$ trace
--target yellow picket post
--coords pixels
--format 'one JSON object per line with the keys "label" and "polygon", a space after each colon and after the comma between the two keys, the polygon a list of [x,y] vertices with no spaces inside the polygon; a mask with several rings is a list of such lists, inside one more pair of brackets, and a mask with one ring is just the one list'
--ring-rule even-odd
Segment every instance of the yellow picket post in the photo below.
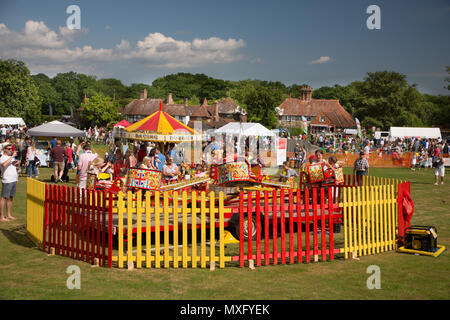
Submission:
{"label": "yellow picket post", "polygon": [[142,267],[142,192],[139,190],[137,194],[136,210],[137,228],[137,252],[136,257],[137,261],[136,265],[137,269]]}
{"label": "yellow picket post", "polygon": [[379,199],[379,191],[381,186],[379,185],[375,187],[375,202],[376,216],[375,221],[376,219],[376,252],[379,253],[380,251],[380,237],[379,239],[380,231],[380,215],[379,208],[380,210]]}
{"label": "yellow picket post", "polygon": [[374,226],[376,222],[374,218],[375,205],[376,205],[375,201],[374,200],[374,190],[375,190],[374,186],[371,186],[370,188],[370,192],[371,206],[370,204],[371,210],[371,253],[374,254],[375,252],[375,245],[376,247],[375,240],[375,236],[374,234],[375,230]]}
{"label": "yellow picket post", "polygon": [[197,256],[197,230],[196,215],[198,211],[197,206],[197,196],[196,192],[192,192],[192,206],[191,210],[192,222],[191,226],[192,230],[192,268],[196,268],[198,259]]}
{"label": "yellow picket post", "polygon": [[383,191],[383,195],[384,201],[383,200],[384,206],[384,213],[383,217],[384,229],[384,247],[385,251],[388,251],[388,228],[389,230],[387,223],[389,222],[387,221],[388,213],[387,208],[388,210],[387,198],[386,193],[388,185],[384,185]]}
{"label": "yellow picket post", "polygon": [[156,191],[155,194],[155,208],[154,206],[155,214],[155,268],[160,268],[161,255],[160,254],[160,210],[161,212],[160,203],[160,192]]}
{"label": "yellow picket post", "polygon": [[221,190],[219,193],[219,235],[220,241],[219,239],[220,249],[219,248],[220,252],[219,251],[220,257],[220,263],[219,267],[222,268],[226,267],[225,266],[225,257],[224,236],[224,206],[223,204],[224,200],[223,193]]}
{"label": "yellow picket post", "polygon": [[124,257],[123,246],[123,222],[124,206],[123,193],[120,191],[118,194],[118,199],[117,203],[118,207],[118,266],[119,268],[123,268]]}
{"label": "yellow picket post", "polygon": [[357,249],[358,249],[357,232],[357,222],[356,224],[357,218],[357,211],[356,192],[356,187],[352,187],[352,206],[353,226],[353,251],[352,251],[355,255],[356,256],[358,252]]}
{"label": "yellow picket post", "polygon": [[361,214],[362,216],[361,207],[361,196],[360,191],[361,193],[361,187],[357,187],[357,200],[358,224],[358,250],[359,256],[361,256],[363,252],[362,251],[362,240],[361,236],[362,226],[361,221],[362,223]]}
{"label": "yellow picket post", "polygon": [[147,268],[151,268],[151,266],[153,258],[151,255],[151,195],[149,191],[146,191],[146,196],[145,194],[146,200],[145,204],[146,224],[146,266]]}
{"label": "yellow picket post", "polygon": [[[343,213],[344,233],[344,258],[347,259],[348,257],[349,248],[350,248],[349,240],[351,241],[351,235],[349,239],[348,231],[348,227],[352,228],[351,227],[348,222],[348,204],[347,193],[349,189],[350,188],[344,188],[342,189],[343,193]],[[351,228],[350,230],[350,235],[351,233]]]}
{"label": "yellow picket post", "polygon": [[173,266],[174,268],[178,268],[178,259],[179,261],[178,252],[178,214],[179,210],[178,205],[178,192],[174,190],[173,197],[173,248],[174,246],[173,253]]}
{"label": "yellow picket post", "polygon": [[168,192],[164,190],[163,197],[163,204],[164,224],[164,268],[168,268],[169,266],[169,211]]}
{"label": "yellow picket post", "polygon": [[209,195],[210,209],[209,207],[210,219],[210,265],[215,263],[215,210],[215,193],[210,191]]}
{"label": "yellow picket post", "polygon": [[203,190],[201,193],[201,268],[206,268],[206,208],[205,193]]}
{"label": "yellow picket post", "polygon": [[186,191],[183,191],[182,194],[182,235],[183,241],[182,239],[183,245],[183,253],[182,251],[183,259],[183,268],[187,268],[188,263],[187,250],[188,243],[187,242],[187,232],[188,234],[187,227],[187,195]]}
{"label": "yellow picket post", "polygon": [[365,195],[365,191],[366,187],[364,186],[359,188],[361,188],[361,208],[362,222],[361,220],[362,226],[362,238],[363,242],[362,243],[363,255],[367,255],[366,242],[366,212]]}

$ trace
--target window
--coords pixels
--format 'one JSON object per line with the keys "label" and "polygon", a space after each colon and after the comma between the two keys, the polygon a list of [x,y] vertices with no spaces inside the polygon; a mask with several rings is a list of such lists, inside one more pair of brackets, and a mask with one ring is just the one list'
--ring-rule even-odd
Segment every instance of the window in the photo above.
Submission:
{"label": "window", "polygon": [[323,116],[321,116],[319,120],[321,122],[325,122],[325,117]]}

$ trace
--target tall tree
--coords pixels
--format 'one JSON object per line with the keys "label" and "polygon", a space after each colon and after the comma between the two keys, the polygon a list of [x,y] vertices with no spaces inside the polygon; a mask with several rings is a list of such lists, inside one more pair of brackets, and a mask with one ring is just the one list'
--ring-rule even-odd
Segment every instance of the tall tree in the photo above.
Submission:
{"label": "tall tree", "polygon": [[258,122],[270,129],[275,128],[277,120],[276,117],[275,109],[282,101],[282,97],[281,92],[277,90],[272,88],[263,87],[259,87],[252,90],[247,94],[245,98],[244,105],[248,113],[248,120],[251,122]]}
{"label": "tall tree", "polygon": [[38,92],[38,88],[32,78],[29,70],[23,62],[14,59],[2,60],[0,58],[0,116],[7,117],[22,117],[27,124],[35,124],[40,122],[41,118],[41,98]]}
{"label": "tall tree", "polygon": [[81,105],[84,107],[83,114],[83,119],[90,124],[101,126],[107,125],[109,123],[115,121],[120,120],[121,116],[120,112],[118,110],[118,105],[109,97],[99,94],[101,95],[95,95],[91,97],[86,99],[86,104]]}

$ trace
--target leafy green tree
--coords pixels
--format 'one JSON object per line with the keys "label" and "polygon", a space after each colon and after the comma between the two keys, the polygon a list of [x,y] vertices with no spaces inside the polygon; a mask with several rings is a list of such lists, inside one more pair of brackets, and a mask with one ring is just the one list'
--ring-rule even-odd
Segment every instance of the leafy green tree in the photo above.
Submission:
{"label": "leafy green tree", "polygon": [[85,122],[96,125],[101,126],[106,125],[111,122],[120,120],[121,116],[120,112],[118,110],[118,104],[113,102],[111,98],[100,94],[101,95],[95,95],[91,97],[86,99],[86,104],[82,105],[84,109],[82,115]]}
{"label": "leafy green tree", "polygon": [[49,110],[51,105],[54,109],[56,106],[61,105],[61,96],[54,88],[51,83],[51,79],[44,74],[40,73],[32,76],[32,77],[38,88],[39,95],[41,98],[42,103],[41,104],[41,111],[43,115],[49,115]]}
{"label": "leafy green tree", "polygon": [[263,87],[259,87],[252,90],[247,94],[245,98],[244,105],[248,113],[248,120],[251,122],[258,122],[270,129],[275,128],[277,121],[276,116],[275,109],[282,101],[282,97],[281,93],[277,90],[272,88]]}
{"label": "leafy green tree", "polygon": [[0,60],[0,116],[5,117],[22,117],[27,124],[38,124],[41,119],[41,105],[42,101],[39,95],[38,88],[32,78],[29,71],[24,62],[13,59],[6,60]]}

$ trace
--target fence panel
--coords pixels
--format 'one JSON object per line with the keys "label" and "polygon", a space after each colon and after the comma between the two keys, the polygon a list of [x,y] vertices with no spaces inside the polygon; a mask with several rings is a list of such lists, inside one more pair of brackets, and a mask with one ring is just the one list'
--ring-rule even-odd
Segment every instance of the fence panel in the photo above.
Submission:
{"label": "fence panel", "polygon": [[[128,267],[145,268],[155,267],[178,268],[181,261],[183,268],[187,268],[191,262],[191,268],[196,268],[200,261],[200,268],[206,268],[207,264],[214,269],[217,261],[220,268],[224,268],[227,261],[231,261],[231,257],[225,256],[225,250],[223,238],[224,234],[224,199],[222,191],[217,195],[213,192],[206,194],[203,190],[199,197],[196,192],[190,193],[190,199],[186,191],[182,191],[181,195],[176,192],[146,192],[143,196],[141,190],[134,194],[128,193],[126,201],[124,201],[124,194],[119,191],[117,204],[118,208],[118,246],[117,255],[113,255],[112,260],[118,262],[118,267],[123,268],[126,261]],[[200,243],[197,243],[197,228],[200,228]],[[190,253],[188,239],[191,233],[191,242]],[[216,228],[219,228],[219,239],[217,239]],[[216,252],[216,242],[220,248]],[[154,251],[154,257],[150,253]]]}
{"label": "fence panel", "polygon": [[112,194],[101,191],[96,191],[64,186],[50,185],[45,185],[45,199],[43,207],[45,212],[43,219],[43,250],[55,254],[70,257],[74,259],[81,260],[93,264],[98,264],[104,266],[110,265],[109,261],[111,257],[112,247],[112,242],[109,235],[107,240],[106,235],[112,228],[112,207],[107,205],[107,199],[110,198],[109,204],[112,205]]}
{"label": "fence panel", "polygon": [[[240,268],[244,266],[246,260],[251,267],[256,259],[256,266],[261,266],[261,260],[265,260],[264,265],[273,264],[302,263],[305,255],[305,262],[310,262],[312,255],[317,262],[320,255],[323,261],[334,259],[334,254],[340,253],[340,249],[334,249],[333,226],[336,220],[341,217],[339,204],[333,202],[333,192],[331,188],[326,189],[322,188],[318,190],[314,188],[312,190],[306,189],[303,193],[300,188],[296,190],[286,189],[267,191],[260,191],[240,193],[239,206],[239,219],[240,231],[239,256],[234,256],[232,261],[239,261]],[[253,245],[252,228],[256,228],[256,246]],[[264,241],[264,252],[262,246],[261,241]],[[311,242],[311,226],[313,242]],[[264,229],[264,236],[260,235]],[[250,221],[254,221],[254,227]],[[271,229],[272,234],[268,234]],[[248,202],[244,205],[245,200]]]}
{"label": "fence panel", "polygon": [[366,186],[347,188],[343,190],[343,200],[342,204],[344,228],[344,247],[342,250],[345,258],[368,255],[393,250],[395,250],[396,228],[395,216],[399,213],[396,204],[395,185],[386,185]]}

